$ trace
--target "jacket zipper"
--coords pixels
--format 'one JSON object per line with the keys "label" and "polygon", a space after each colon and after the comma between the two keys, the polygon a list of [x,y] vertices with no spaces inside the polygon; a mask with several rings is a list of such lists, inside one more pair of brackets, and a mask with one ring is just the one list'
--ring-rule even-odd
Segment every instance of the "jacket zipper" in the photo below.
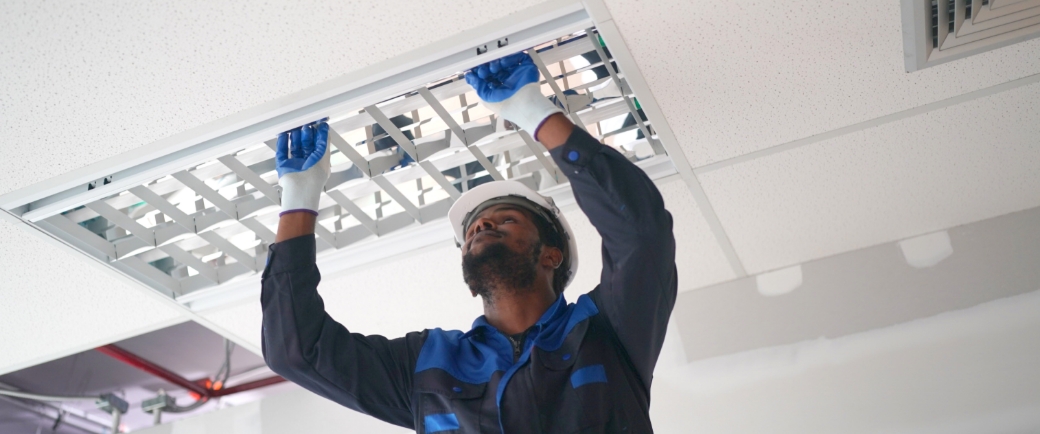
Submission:
{"label": "jacket zipper", "polygon": [[514,358],[514,364],[518,361],[521,354],[521,342],[511,336],[507,336],[512,345]]}
{"label": "jacket zipper", "polygon": [[508,335],[506,336],[512,345],[514,358],[513,364],[514,363],[518,362],[522,354],[523,350],[523,344],[529,331],[525,331],[516,338]]}

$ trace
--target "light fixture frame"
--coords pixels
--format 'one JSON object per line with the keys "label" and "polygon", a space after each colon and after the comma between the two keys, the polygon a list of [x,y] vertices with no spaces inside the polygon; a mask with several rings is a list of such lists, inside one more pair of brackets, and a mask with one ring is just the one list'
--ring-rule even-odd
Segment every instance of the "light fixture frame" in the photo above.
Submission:
{"label": "light fixture frame", "polygon": [[[63,230],[45,220],[71,209],[89,204],[122,191],[140,189],[142,184],[173,173],[182,173],[200,162],[224,158],[231,152],[265,140],[300,124],[356,107],[373,107],[389,95],[402,94],[461,70],[501,57],[558,37],[594,27],[593,21],[583,5],[577,2],[522,11],[506,26],[483,27],[407,55],[387,61],[293,95],[257,107],[49,180],[0,196],[0,208],[21,221],[52,236],[89,257],[88,247],[74,237],[62,236]],[[319,256],[318,263],[327,275],[423,249],[451,239],[445,220],[422,225],[403,233],[395,233],[362,242],[331,254]],[[192,311],[215,309],[256,295],[259,290],[259,273],[232,279],[217,286],[178,296],[148,276],[119,262],[101,260],[121,274],[156,290]],[[676,174],[676,168],[668,158],[639,162],[654,180]],[[564,184],[542,191],[564,208],[574,207],[569,185]],[[664,153],[660,139],[649,141],[657,153]],[[629,110],[634,110],[634,101],[624,98]],[[664,119],[651,119],[653,125],[663,124]],[[615,59],[622,47],[612,48]],[[618,80],[617,72],[610,68],[613,79]],[[487,42],[473,45],[474,40]],[[640,128],[649,133],[641,123]]]}

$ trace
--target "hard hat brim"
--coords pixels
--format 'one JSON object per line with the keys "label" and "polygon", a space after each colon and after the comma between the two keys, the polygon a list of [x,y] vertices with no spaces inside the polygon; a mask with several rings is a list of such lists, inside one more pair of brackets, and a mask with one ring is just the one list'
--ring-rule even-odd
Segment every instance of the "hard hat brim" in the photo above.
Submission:
{"label": "hard hat brim", "polygon": [[576,273],[578,262],[577,245],[570,227],[566,219],[550,198],[541,195],[521,182],[511,180],[490,182],[475,187],[464,194],[453,204],[448,213],[448,218],[453,231],[456,244],[461,247],[465,240],[465,225],[468,216],[487,201],[504,197],[515,196],[525,199],[535,205],[544,209],[544,213],[556,220],[557,225],[567,245],[567,251],[565,256],[568,262],[569,275],[565,284],[569,285]]}

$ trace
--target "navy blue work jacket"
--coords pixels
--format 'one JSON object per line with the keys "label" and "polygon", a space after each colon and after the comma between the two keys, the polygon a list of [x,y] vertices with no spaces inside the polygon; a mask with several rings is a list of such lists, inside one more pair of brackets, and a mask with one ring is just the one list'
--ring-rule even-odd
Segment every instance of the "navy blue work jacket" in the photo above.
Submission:
{"label": "navy blue work jacket", "polygon": [[263,348],[265,360],[274,371],[311,391],[350,408],[420,433],[652,433],[649,417],[650,383],[676,296],[675,249],[672,220],[655,185],[644,172],[612,148],[605,146],[577,127],[565,144],[550,153],[570,181],[578,204],[603,238],[601,282],[594,290],[569,304],[562,295],[527,332],[520,358],[516,359],[511,342],[480,316],[469,332],[428,329],[395,339],[351,333],[327,314],[317,288],[321,276],[315,264],[315,237],[299,237],[272,245],[262,282]]}

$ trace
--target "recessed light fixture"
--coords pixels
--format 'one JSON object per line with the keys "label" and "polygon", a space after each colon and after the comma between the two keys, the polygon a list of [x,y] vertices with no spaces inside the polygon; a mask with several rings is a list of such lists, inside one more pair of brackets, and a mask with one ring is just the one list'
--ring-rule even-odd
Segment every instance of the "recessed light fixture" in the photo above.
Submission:
{"label": "recessed light fixture", "polygon": [[569,118],[608,145],[619,150],[656,179],[675,173],[675,168],[628,84],[631,76],[618,69],[584,9],[570,7],[545,16],[505,35],[478,36],[475,41],[491,40],[453,51],[274,117],[263,118],[222,135],[192,143],[174,151],[158,150],[130,165],[120,161],[98,171],[95,180],[72,185],[49,181],[0,197],[0,207],[110,267],[196,310],[210,308],[259,292],[257,279],[265,264],[268,245],[274,242],[280,198],[274,166],[274,140],[278,132],[324,117],[329,117],[333,173],[320,200],[317,231],[319,264],[329,273],[376,262],[451,239],[445,217],[453,201],[476,184],[498,179],[519,180],[564,204],[573,203],[568,182],[539,143],[484,108],[464,79],[464,71],[492,59],[523,50],[531,54],[543,76],[543,93],[559,100]]}

